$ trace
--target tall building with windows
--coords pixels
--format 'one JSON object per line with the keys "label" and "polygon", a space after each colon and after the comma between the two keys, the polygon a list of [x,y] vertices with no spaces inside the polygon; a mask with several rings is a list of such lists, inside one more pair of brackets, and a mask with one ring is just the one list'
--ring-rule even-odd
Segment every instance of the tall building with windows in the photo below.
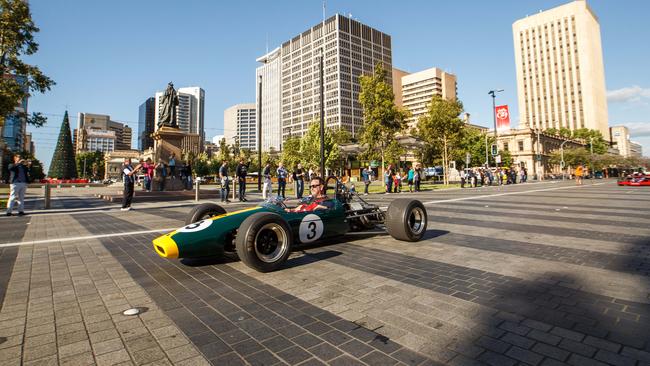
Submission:
{"label": "tall building with windows", "polygon": [[[94,114],[88,113],[78,113],[78,123],[77,127],[74,131],[74,139],[73,143],[77,152],[88,151],[96,151],[98,146],[102,148],[98,151],[107,152],[115,150],[130,150],[131,146],[132,132],[131,128],[126,125],[111,120],[109,115]],[[104,140],[113,139],[112,143]]]}
{"label": "tall building with windows", "polygon": [[603,136],[608,136],[608,117],[604,71],[599,23],[596,16],[584,0],[578,0],[513,22],[513,32],[518,92],[518,102],[521,126],[541,129],[565,127],[573,130],[584,128],[600,130]]}
{"label": "tall building with windows", "polygon": [[[437,95],[445,99],[452,100],[456,100],[457,85],[456,76],[437,68],[432,68],[413,73],[409,73],[401,72],[402,74],[399,82],[393,81],[393,84],[399,85],[399,92],[395,92],[396,100],[398,95],[400,96],[400,104],[396,101],[396,105],[400,105],[411,113],[410,117],[407,121],[410,128],[414,128],[420,116],[426,113],[429,105],[433,96]],[[396,71],[393,71],[394,76]]]}
{"label": "tall building with windows", "polygon": [[[19,152],[26,149],[25,142],[28,108],[28,98],[24,97],[14,109],[14,113],[10,114],[5,117],[4,126],[2,129],[2,138],[8,149],[15,152]],[[25,78],[21,76],[5,75],[4,78],[15,78],[20,85],[26,88],[25,83]]]}
{"label": "tall building with windows", "polygon": [[257,134],[256,136],[257,126],[256,109],[255,104],[249,103],[245,104],[238,104],[227,108],[224,112],[224,136],[226,143],[232,145],[238,142],[240,147],[244,149],[257,150]]}
{"label": "tall building with windows", "polygon": [[280,83],[281,79],[281,49],[278,47],[255,61],[262,63],[256,70],[256,78],[257,82],[256,93],[256,106],[259,106],[260,96],[260,88],[259,84],[261,81],[262,103],[260,116],[262,120],[262,131],[261,135],[262,151],[268,151],[272,148],[277,151],[281,150],[282,142],[281,97],[281,87]]}
{"label": "tall building with windows", "polygon": [[[350,132],[353,137],[358,134],[363,124],[363,112],[359,100],[360,85],[359,76],[372,74],[377,63],[383,63],[387,76],[387,83],[392,84],[392,49],[390,36],[350,18],[337,14],[297,35],[281,45],[279,53],[280,76],[281,136],[283,142],[290,136],[302,136],[307,130],[310,123],[320,119],[320,59],[322,54],[324,63],[325,124],[332,128],[342,128]],[[262,92],[262,106],[271,104],[265,98],[276,98],[275,94]],[[267,68],[269,73],[273,70],[274,65]],[[272,79],[276,76],[266,76]],[[265,121],[264,114],[261,122]]]}
{"label": "tall building with windows", "polygon": [[[199,150],[203,149],[203,141],[205,140],[204,117],[205,93],[203,89],[199,87],[184,87],[177,90],[179,102],[176,108],[176,112],[177,122],[180,130],[189,134],[196,134],[200,136],[200,143]],[[157,127],[161,103],[164,92],[155,92],[155,114],[154,123],[156,129]]]}
{"label": "tall building with windows", "polygon": [[154,97],[149,97],[145,102],[141,104],[139,108],[138,131],[138,150],[143,151],[154,146],[153,138],[150,136],[155,130],[155,101]]}

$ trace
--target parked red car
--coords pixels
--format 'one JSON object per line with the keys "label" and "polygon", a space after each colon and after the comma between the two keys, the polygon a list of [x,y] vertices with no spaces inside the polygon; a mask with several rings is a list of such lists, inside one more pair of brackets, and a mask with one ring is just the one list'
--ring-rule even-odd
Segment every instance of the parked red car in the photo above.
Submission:
{"label": "parked red car", "polygon": [[633,174],[635,175],[629,175],[625,178],[617,182],[619,186],[650,186],[650,175],[646,175],[638,173]]}

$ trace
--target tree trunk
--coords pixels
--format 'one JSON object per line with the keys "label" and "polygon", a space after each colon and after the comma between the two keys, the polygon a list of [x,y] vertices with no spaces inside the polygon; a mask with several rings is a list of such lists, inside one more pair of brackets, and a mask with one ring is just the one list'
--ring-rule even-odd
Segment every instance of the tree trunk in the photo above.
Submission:
{"label": "tree trunk", "polygon": [[443,146],[444,144],[443,151],[443,163],[444,165],[443,170],[445,174],[444,175],[444,184],[446,187],[449,183],[449,179],[448,181],[449,175],[449,171],[448,173],[449,166],[448,162],[447,141],[446,136],[443,136]]}
{"label": "tree trunk", "polygon": [[382,186],[384,186],[384,190],[387,190],[387,186],[385,186],[385,180],[384,175],[385,177],[385,170],[384,153],[382,148],[381,158],[381,162],[382,170],[381,176]]}

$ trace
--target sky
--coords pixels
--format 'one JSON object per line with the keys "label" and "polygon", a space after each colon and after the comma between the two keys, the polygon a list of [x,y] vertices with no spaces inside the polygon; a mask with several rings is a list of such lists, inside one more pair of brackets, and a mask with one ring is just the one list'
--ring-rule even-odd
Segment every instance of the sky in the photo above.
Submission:
{"label": "sky", "polygon": [[[29,112],[42,112],[48,119],[47,125],[39,129],[28,127],[34,136],[37,157],[48,167],[56,142],[64,112],[69,110],[71,127],[76,128],[78,112],[105,114],[134,128],[134,148],[136,148],[138,106],[172,81],[176,87],[199,86],[205,90],[205,117],[206,139],[223,134],[223,111],[231,105],[255,102],[255,59],[321,21],[323,14],[323,0],[266,1],[132,0],[95,1],[81,0],[30,0],[32,18],[41,31],[35,35],[41,49],[25,60],[36,65],[57,83],[49,92],[32,96],[29,101]],[[498,95],[497,104],[509,104],[513,126],[518,125],[518,113],[512,25],[515,20],[567,3],[561,0],[445,1],[330,0],[325,3],[325,16],[342,13],[392,36],[393,66],[412,73],[436,66],[457,76],[459,97],[474,124],[492,126],[490,89],[505,89]],[[643,0],[592,0],[587,2],[599,18],[603,50],[610,126],[623,124],[630,127],[632,140],[642,143],[645,155],[650,157],[650,72],[648,68],[650,29],[650,2]]]}

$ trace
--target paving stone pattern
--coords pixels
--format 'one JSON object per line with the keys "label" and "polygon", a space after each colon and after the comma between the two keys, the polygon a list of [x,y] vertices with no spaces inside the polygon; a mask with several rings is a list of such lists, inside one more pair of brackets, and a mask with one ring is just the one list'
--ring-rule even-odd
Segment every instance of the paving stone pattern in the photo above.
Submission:
{"label": "paving stone pattern", "polygon": [[229,364],[322,364],[343,365],[366,364],[404,364],[417,365],[434,363],[427,357],[407,349],[376,332],[341,318],[224,265],[187,266],[175,261],[161,261],[151,249],[150,241],[154,236],[147,235],[127,240],[113,238],[102,241],[132,276],[166,312],[214,365]]}
{"label": "paving stone pattern", "polygon": [[1,311],[3,302],[7,288],[8,283],[11,276],[18,251],[18,247],[8,247],[4,248],[0,248],[0,309]]}

